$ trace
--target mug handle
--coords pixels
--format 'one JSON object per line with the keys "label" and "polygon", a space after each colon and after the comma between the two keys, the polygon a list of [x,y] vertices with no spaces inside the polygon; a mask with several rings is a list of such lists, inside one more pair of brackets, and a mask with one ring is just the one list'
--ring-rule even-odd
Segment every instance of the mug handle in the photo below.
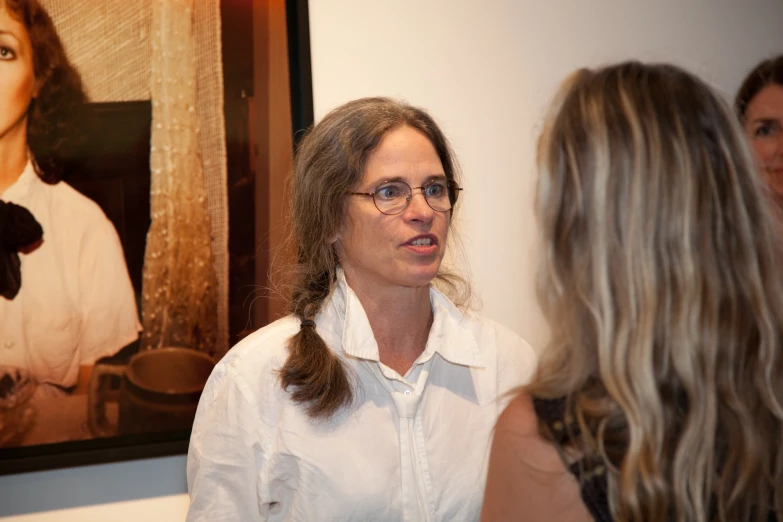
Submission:
{"label": "mug handle", "polygon": [[108,437],[117,435],[117,426],[110,426],[106,414],[106,409],[107,395],[111,395],[112,402],[118,402],[118,395],[119,387],[109,390],[107,384],[108,378],[114,376],[119,377],[121,381],[125,374],[126,369],[126,365],[98,364],[94,366],[90,380],[88,396],[88,422],[90,430],[95,437]]}

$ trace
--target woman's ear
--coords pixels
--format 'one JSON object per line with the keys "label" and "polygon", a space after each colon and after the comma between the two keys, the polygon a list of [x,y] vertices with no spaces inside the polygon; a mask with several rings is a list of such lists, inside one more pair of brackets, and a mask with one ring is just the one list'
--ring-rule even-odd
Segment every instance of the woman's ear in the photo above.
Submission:
{"label": "woman's ear", "polygon": [[350,217],[347,212],[344,212],[341,220],[339,225],[332,236],[331,235],[328,241],[328,244],[333,245],[341,241],[342,241],[347,226],[350,226],[349,219],[350,221]]}
{"label": "woman's ear", "polygon": [[329,245],[334,245],[338,242],[342,240],[343,232],[343,225],[342,223],[334,233],[329,239],[328,242]]}

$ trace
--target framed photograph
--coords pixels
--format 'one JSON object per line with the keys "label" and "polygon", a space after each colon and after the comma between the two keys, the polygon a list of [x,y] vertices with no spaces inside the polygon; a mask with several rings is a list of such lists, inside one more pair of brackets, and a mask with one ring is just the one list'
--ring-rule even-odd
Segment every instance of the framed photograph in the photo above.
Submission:
{"label": "framed photograph", "polygon": [[[165,177],[176,154],[178,122],[161,109],[166,102],[153,83],[149,99],[93,99],[82,109],[84,126],[78,154],[60,159],[65,167],[61,181],[100,210],[113,231],[99,245],[118,239],[117,249],[138,319],[138,338],[96,358],[75,386],[52,385],[35,364],[5,364],[15,359],[0,357],[0,475],[6,474],[186,453],[198,399],[213,366],[231,345],[283,313],[269,293],[268,271],[274,251],[281,247],[279,211],[295,142],[313,122],[313,109],[307,0],[286,0],[285,7],[266,0],[220,0],[219,24],[222,29],[218,69],[223,81],[216,91],[199,91],[196,112],[205,104],[213,103],[198,119],[201,142],[197,167],[203,169],[206,188],[182,196],[169,186],[188,183],[191,178]],[[197,302],[204,294],[203,307],[166,306],[184,294],[163,285],[177,278],[177,262],[195,266],[183,244],[210,252],[208,261],[215,264],[217,277],[194,287],[187,301]],[[172,197],[203,202],[204,236],[170,246],[169,236],[193,215]],[[70,27],[58,27],[57,6],[70,2],[44,1],[74,65],[82,72],[81,64],[70,52],[79,45],[66,37],[80,32],[69,15]],[[41,336],[39,341],[27,339],[26,352],[57,349],[55,337]],[[203,140],[203,134],[218,129],[225,139],[222,148],[207,150],[215,140]],[[89,291],[114,291],[114,281],[103,279]],[[216,318],[214,333],[199,330],[213,311]],[[211,174],[213,157],[221,158],[222,177]],[[61,227],[44,227],[44,244]],[[34,314],[46,317],[46,302],[38,304]],[[83,258],[91,250],[73,240]],[[174,129],[172,142],[161,141],[161,135]],[[222,99],[209,101],[209,93],[222,92]],[[152,44],[151,68],[159,66]],[[0,351],[11,346],[0,334]],[[105,257],[91,270],[100,273]],[[27,254],[20,250],[22,267]],[[156,219],[165,223],[156,230]],[[198,316],[182,319],[187,312]]]}

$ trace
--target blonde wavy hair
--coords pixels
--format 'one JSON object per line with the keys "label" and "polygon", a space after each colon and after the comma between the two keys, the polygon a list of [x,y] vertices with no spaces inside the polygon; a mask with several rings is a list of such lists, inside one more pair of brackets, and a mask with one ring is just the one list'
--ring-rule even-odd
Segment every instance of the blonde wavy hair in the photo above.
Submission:
{"label": "blonde wavy hair", "polygon": [[758,180],[742,134],[729,107],[701,80],[674,66],[630,62],[595,70],[580,70],[564,81],[538,143],[537,213],[543,230],[544,253],[539,282],[539,298],[554,335],[528,392],[539,398],[565,397],[573,421],[573,448],[579,455],[603,458],[609,467],[609,502],[615,521],[765,521],[772,510],[783,521],[783,273],[781,251],[783,240],[768,191]]}

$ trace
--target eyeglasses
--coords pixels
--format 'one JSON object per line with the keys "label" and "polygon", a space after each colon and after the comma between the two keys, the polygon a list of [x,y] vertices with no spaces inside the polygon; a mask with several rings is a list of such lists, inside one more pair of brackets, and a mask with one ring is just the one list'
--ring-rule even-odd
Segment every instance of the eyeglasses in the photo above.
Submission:
{"label": "eyeglasses", "polygon": [[382,213],[388,215],[394,215],[403,212],[407,207],[412,199],[414,189],[420,189],[428,205],[435,211],[444,212],[451,210],[456,202],[459,194],[462,190],[455,181],[448,179],[435,179],[419,187],[411,187],[403,181],[390,181],[384,182],[377,186],[373,192],[349,192],[350,195],[368,196],[372,198],[377,209]]}

